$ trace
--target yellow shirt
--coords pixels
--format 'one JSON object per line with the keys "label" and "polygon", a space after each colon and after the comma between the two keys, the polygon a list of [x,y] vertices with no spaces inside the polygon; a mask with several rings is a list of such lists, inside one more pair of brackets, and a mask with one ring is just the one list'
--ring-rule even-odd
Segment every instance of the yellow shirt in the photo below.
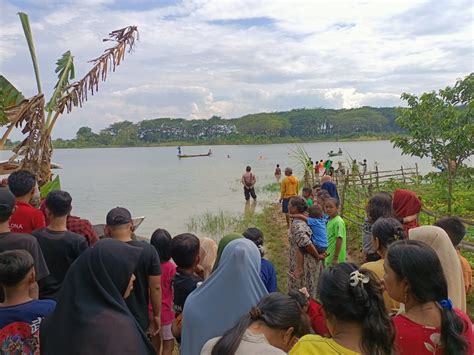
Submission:
{"label": "yellow shirt", "polygon": [[461,255],[459,250],[457,250],[458,255],[460,260],[463,277],[464,281],[466,294],[469,294],[472,290],[472,270],[469,262]]}
{"label": "yellow shirt", "polygon": [[298,195],[298,188],[299,182],[297,177],[292,175],[290,176],[286,176],[283,180],[281,184],[281,198],[286,199]]}
{"label": "yellow shirt", "polygon": [[333,339],[329,338],[325,338],[318,335],[307,335],[302,337],[292,349],[289,354],[292,355],[361,355],[360,353],[347,349],[336,343]]}
{"label": "yellow shirt", "polygon": [[[377,277],[381,280],[383,280],[384,274],[384,270],[383,266],[385,261],[381,258],[380,260],[366,263],[361,266],[361,270],[363,268],[371,271],[375,273]],[[383,292],[384,303],[388,313],[391,314],[398,312],[400,305],[397,301],[394,300],[388,295],[387,290]]]}

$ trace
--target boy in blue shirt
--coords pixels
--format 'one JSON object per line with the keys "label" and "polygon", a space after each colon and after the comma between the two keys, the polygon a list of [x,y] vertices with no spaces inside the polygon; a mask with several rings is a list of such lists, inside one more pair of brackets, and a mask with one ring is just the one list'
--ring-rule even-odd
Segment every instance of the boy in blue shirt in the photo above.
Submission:
{"label": "boy in blue shirt", "polygon": [[[312,230],[312,234],[311,239],[320,256],[320,260],[324,260],[326,256],[326,251],[328,246],[326,225],[327,223],[327,217],[324,216],[323,210],[319,204],[315,204],[308,208],[308,216],[301,214],[290,215],[291,218],[299,219],[305,221]],[[303,273],[303,265],[304,261],[301,249],[296,255],[296,267],[295,272],[290,275],[295,278],[299,278]]]}
{"label": "boy in blue shirt", "polygon": [[5,295],[4,302],[0,304],[0,353],[13,349],[18,350],[18,353],[33,354],[39,353],[39,328],[42,319],[53,311],[57,303],[52,300],[36,300],[30,297],[29,291],[31,286],[36,283],[34,264],[32,256],[25,250],[16,249],[0,253],[0,286],[3,287]]}

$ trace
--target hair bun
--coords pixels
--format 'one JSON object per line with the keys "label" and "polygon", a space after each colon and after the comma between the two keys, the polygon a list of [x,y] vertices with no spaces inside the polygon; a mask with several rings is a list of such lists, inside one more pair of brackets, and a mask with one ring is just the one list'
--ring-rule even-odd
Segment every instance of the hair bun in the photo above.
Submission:
{"label": "hair bun", "polygon": [[260,319],[263,313],[262,312],[259,307],[252,307],[249,313],[252,320],[256,320]]}

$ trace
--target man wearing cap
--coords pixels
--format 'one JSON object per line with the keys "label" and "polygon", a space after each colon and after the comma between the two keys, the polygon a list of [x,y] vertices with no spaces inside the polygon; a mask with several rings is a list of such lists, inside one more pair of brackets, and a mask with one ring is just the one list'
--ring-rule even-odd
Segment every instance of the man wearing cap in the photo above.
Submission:
{"label": "man wearing cap", "polygon": [[133,292],[126,300],[127,305],[144,332],[148,332],[149,328],[148,305],[150,300],[152,305],[153,315],[152,323],[150,327],[150,334],[155,335],[160,331],[161,299],[161,272],[159,256],[155,248],[148,243],[141,241],[132,240],[134,229],[131,214],[127,209],[120,207],[116,207],[109,211],[106,218],[105,234],[110,237],[142,249],[138,266],[134,273],[136,279]]}
{"label": "man wearing cap", "polygon": [[298,195],[299,183],[297,177],[293,176],[291,168],[287,167],[285,170],[285,177],[281,183],[281,194],[279,202],[282,204],[282,211],[285,215],[286,220],[288,228],[290,225],[289,212],[288,207],[290,198]]}
{"label": "man wearing cap", "polygon": [[[25,250],[30,253],[33,258],[34,262],[36,278],[37,281],[42,279],[49,275],[49,271],[44,259],[42,252],[36,238],[31,235],[15,233],[11,232],[9,225],[9,220],[15,209],[15,197],[7,187],[0,187],[0,252],[20,249]],[[30,290],[30,297],[37,299],[38,297],[38,285],[36,282]],[[0,287],[0,303],[3,302],[3,288]]]}

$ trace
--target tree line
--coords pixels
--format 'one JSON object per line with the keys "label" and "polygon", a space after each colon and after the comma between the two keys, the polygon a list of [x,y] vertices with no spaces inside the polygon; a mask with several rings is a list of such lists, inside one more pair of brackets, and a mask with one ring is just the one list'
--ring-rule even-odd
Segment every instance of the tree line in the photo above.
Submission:
{"label": "tree line", "polygon": [[90,127],[81,127],[77,132],[75,138],[70,140],[56,139],[53,143],[56,148],[76,147],[156,145],[170,143],[211,144],[232,143],[256,143],[287,142],[303,140],[354,137],[365,135],[379,135],[400,132],[400,127],[394,122],[398,115],[396,108],[384,108],[363,107],[352,109],[295,109],[290,111],[278,112],[249,114],[239,118],[229,119],[214,116],[209,119],[189,120],[178,118],[161,118],[146,120],[135,123],[128,121],[117,122],[95,134]]}

